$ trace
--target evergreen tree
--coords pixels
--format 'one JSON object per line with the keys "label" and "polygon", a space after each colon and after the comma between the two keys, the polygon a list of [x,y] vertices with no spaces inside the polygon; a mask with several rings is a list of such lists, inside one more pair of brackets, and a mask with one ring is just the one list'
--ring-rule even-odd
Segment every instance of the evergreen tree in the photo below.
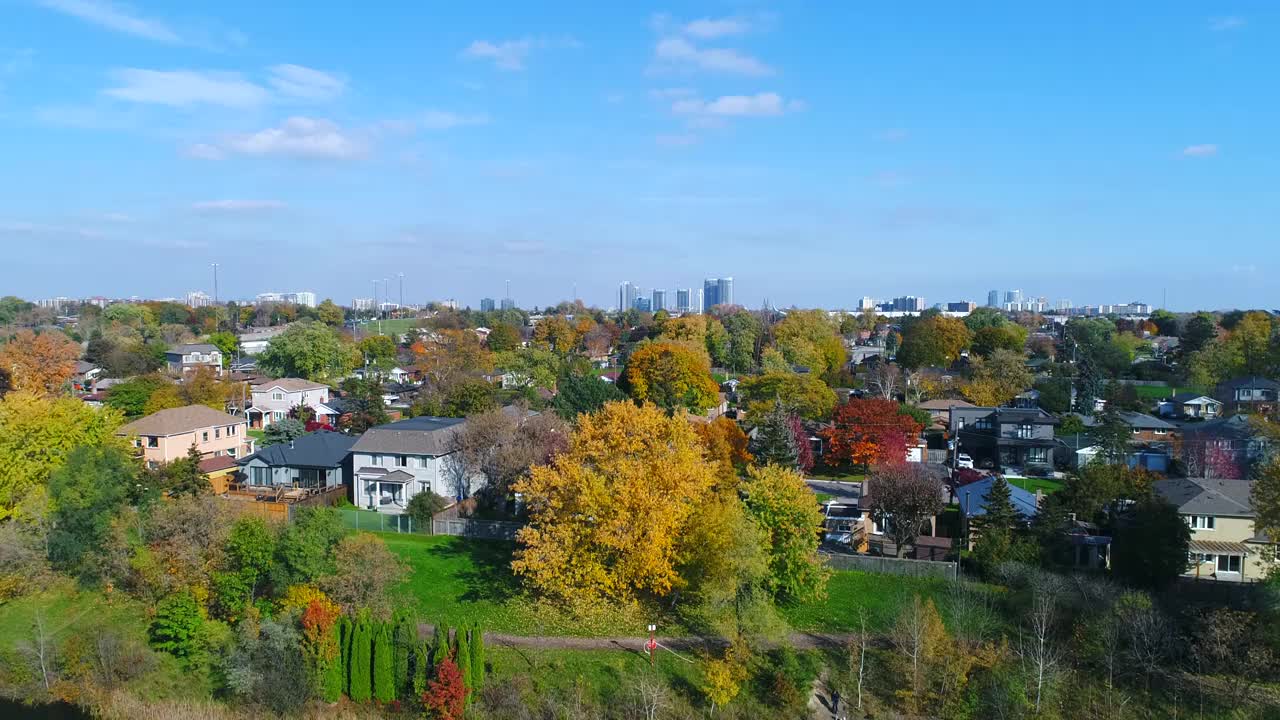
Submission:
{"label": "evergreen tree", "polygon": [[472,688],[477,693],[482,689],[485,678],[485,658],[483,634],[479,627],[475,625],[470,632],[470,658],[472,670],[471,674]]}
{"label": "evergreen tree", "polygon": [[367,617],[361,617],[356,621],[353,636],[351,652],[350,681],[349,697],[355,702],[364,703],[369,701],[372,696],[372,660],[373,646],[371,622]]}
{"label": "evergreen tree", "polygon": [[414,645],[413,660],[412,681],[411,688],[412,692],[411,697],[420,698],[426,690],[428,679],[428,669],[430,665],[432,656],[432,646],[426,641],[419,641]]}
{"label": "evergreen tree", "polygon": [[432,662],[433,669],[438,669],[442,663],[449,655],[449,630],[447,625],[441,623],[436,625],[433,645]]}
{"label": "evergreen tree", "polygon": [[470,690],[473,688],[473,676],[469,643],[466,630],[460,627],[456,632],[455,645],[455,661],[461,674],[464,686]]}
{"label": "evergreen tree", "polygon": [[201,472],[199,466],[202,457],[193,443],[185,456],[172,462],[163,469],[167,489],[172,496],[181,496],[186,495],[195,496],[212,493],[212,488],[208,476]]}
{"label": "evergreen tree", "polygon": [[970,522],[970,530],[976,537],[973,555],[973,560],[984,574],[989,575],[1001,564],[1009,559],[1013,540],[1013,530],[1021,520],[1012,503],[1010,486],[1003,477],[997,476],[992,482],[985,499],[984,514],[975,516]]}
{"label": "evergreen tree", "polygon": [[393,639],[395,651],[394,673],[397,695],[404,697],[411,688],[412,675],[411,670],[411,661],[417,638],[416,623],[412,615],[406,611],[397,612]]}
{"label": "evergreen tree", "polygon": [[353,626],[349,617],[342,616],[338,622],[340,649],[340,666],[342,675],[341,690],[342,694],[350,695],[350,673]]}
{"label": "evergreen tree", "polygon": [[760,418],[750,444],[750,451],[760,465],[774,464],[787,468],[796,468],[799,454],[789,414],[780,402],[775,402],[773,409]]}
{"label": "evergreen tree", "polygon": [[396,650],[390,623],[378,623],[374,639],[373,656],[373,695],[378,702],[387,703],[395,700],[397,680],[396,672]]}

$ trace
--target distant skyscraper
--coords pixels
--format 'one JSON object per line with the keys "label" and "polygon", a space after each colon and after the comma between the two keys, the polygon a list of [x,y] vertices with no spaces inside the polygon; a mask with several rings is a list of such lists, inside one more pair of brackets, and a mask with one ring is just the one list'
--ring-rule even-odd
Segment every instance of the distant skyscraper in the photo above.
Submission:
{"label": "distant skyscraper", "polygon": [[653,289],[651,296],[651,306],[653,313],[662,310],[668,310],[666,298],[667,294],[666,290],[660,289]]}
{"label": "distant skyscraper", "polygon": [[313,308],[318,304],[315,292],[306,291],[289,294],[291,301],[295,304]]}
{"label": "distant skyscraper", "polygon": [[875,299],[869,296],[864,296],[860,299],[856,309],[860,311],[875,310],[876,308],[876,304]]}
{"label": "distant skyscraper", "polygon": [[693,291],[690,289],[676,289],[676,310],[681,313],[687,313],[692,312],[693,308],[691,302],[691,298]]}
{"label": "distant skyscraper", "polygon": [[513,299],[508,297],[501,300],[500,306],[502,310],[511,310],[516,308],[516,303]]}
{"label": "distant skyscraper", "polygon": [[494,311],[496,306],[495,300],[492,298],[481,298],[480,305],[480,311],[485,312]]}
{"label": "distant skyscraper", "polygon": [[640,294],[640,288],[627,281],[625,281],[619,285],[618,296],[618,308],[620,312],[634,307],[636,299]]}
{"label": "distant skyscraper", "polygon": [[634,309],[641,312],[648,312],[652,311],[651,299],[647,297],[637,297],[634,302]]}
{"label": "distant skyscraper", "polygon": [[1005,303],[1021,303],[1023,296],[1022,290],[1018,289],[1016,290],[1010,290],[1005,292]]}
{"label": "distant skyscraper", "polygon": [[962,301],[958,302],[948,302],[945,309],[949,312],[972,312],[976,307],[976,303],[969,301]]}
{"label": "distant skyscraper", "polygon": [[733,304],[733,277],[709,278],[704,281],[702,311],[707,312],[715,305]]}
{"label": "distant skyscraper", "polygon": [[996,308],[1000,307],[1000,294],[998,290],[990,290],[987,297],[987,307]]}

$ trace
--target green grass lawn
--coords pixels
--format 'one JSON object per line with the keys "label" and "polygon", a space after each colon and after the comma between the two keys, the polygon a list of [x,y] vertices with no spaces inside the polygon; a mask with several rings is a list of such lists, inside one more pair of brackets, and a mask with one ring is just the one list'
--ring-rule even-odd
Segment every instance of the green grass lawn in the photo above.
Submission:
{"label": "green grass lawn", "polygon": [[848,632],[859,628],[859,608],[866,608],[869,631],[882,632],[891,627],[902,607],[915,594],[931,598],[939,605],[947,590],[948,581],[937,578],[924,578],[853,571],[835,571],[829,579],[826,599],[781,609],[782,615],[797,630],[828,632]]}
{"label": "green grass lawn", "polygon": [[249,429],[247,432],[249,436],[255,440],[259,444],[263,442],[265,438],[265,430]]}
{"label": "green grass lawn", "polygon": [[838,468],[816,467],[814,470],[806,474],[806,478],[821,480],[848,482],[862,482],[866,477],[865,473],[857,472]]}
{"label": "green grass lawn", "polygon": [[1166,398],[1182,392],[1193,392],[1201,394],[1208,394],[1208,391],[1204,388],[1193,386],[1182,386],[1182,387],[1163,385],[1158,386],[1140,385],[1134,386],[1137,397],[1144,400],[1157,400]]}
{"label": "green grass lawn", "polygon": [[1053,493],[1060,490],[1064,487],[1064,483],[1060,480],[1045,478],[1008,478],[1008,483],[1012,486],[1018,487],[1034,494],[1036,490],[1040,490],[1047,494]]}
{"label": "green grass lawn", "polygon": [[[502,682],[518,676],[527,677],[538,694],[557,691],[569,691],[578,686],[590,698],[597,701],[605,701],[614,696],[625,686],[627,679],[649,671],[649,658],[641,652],[626,649],[608,650],[580,650],[513,648],[492,646],[485,649],[493,675],[491,682]],[[661,650],[655,657],[655,668],[671,687],[695,688],[699,678],[699,667]]]}
{"label": "green grass lawn", "polygon": [[360,326],[362,331],[370,333],[378,333],[380,324],[382,334],[392,335],[393,334],[402,334],[417,327],[418,318],[393,318],[365,323]]}
{"label": "green grass lawn", "polygon": [[[71,579],[59,578],[50,581],[41,591],[26,595],[0,605],[0,658],[12,657],[19,644],[31,642],[37,611],[42,612],[45,625],[61,655],[67,641],[80,638],[91,641],[100,630],[112,630],[119,636],[145,647],[147,643],[148,612],[144,604],[118,591],[109,597],[100,591],[81,590]],[[212,691],[209,677],[185,672],[176,658],[163,653],[150,652],[155,664],[149,670],[128,683],[141,694],[155,698],[206,698]]]}
{"label": "green grass lawn", "polygon": [[[476,540],[450,536],[426,536],[411,534],[378,533],[392,550],[409,564],[412,573],[401,589],[410,603],[426,622],[443,622],[453,626],[476,624],[495,632],[535,636],[637,636],[643,634],[646,623],[654,620],[643,617],[629,617],[621,611],[587,620],[568,617],[529,598],[522,593],[519,580],[509,569],[515,544],[507,542]],[[684,634],[684,630],[677,622],[657,618],[670,634]]]}

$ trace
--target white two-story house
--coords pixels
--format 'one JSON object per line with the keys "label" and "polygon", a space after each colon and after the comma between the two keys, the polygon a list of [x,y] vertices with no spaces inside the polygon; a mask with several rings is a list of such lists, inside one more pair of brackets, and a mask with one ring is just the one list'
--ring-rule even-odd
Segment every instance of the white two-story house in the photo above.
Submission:
{"label": "white two-story house", "polygon": [[335,426],[339,413],[327,405],[330,399],[330,388],[323,384],[296,378],[284,378],[265,382],[252,390],[252,405],[245,411],[251,428],[259,429],[264,428],[288,416],[290,411],[300,406],[312,409],[315,413],[317,421]]}
{"label": "white two-story house", "polygon": [[210,343],[177,345],[165,352],[167,368],[171,371],[178,374],[190,372],[202,367],[209,367],[218,374],[222,374],[223,360],[223,353],[216,347]]}
{"label": "white two-story house", "polygon": [[410,499],[418,493],[429,491],[448,499],[461,499],[469,496],[484,483],[482,477],[463,477],[460,467],[454,460],[456,435],[463,425],[465,419],[421,416],[371,428],[363,434],[352,448],[354,475],[352,502],[359,507],[391,514],[403,514]]}

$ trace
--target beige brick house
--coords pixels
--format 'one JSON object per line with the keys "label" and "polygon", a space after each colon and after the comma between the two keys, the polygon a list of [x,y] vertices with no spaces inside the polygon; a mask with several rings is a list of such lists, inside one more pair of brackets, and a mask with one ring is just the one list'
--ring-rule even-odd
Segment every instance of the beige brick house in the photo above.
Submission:
{"label": "beige brick house", "polygon": [[162,410],[121,427],[116,434],[131,438],[132,445],[139,450],[147,464],[163,464],[185,456],[193,444],[202,457],[242,457],[254,451],[253,440],[247,434],[247,424],[245,420],[202,405],[190,406]]}
{"label": "beige brick house", "polygon": [[1185,576],[1231,582],[1253,582],[1263,579],[1276,559],[1276,543],[1255,530],[1254,522],[1255,516],[1250,500],[1252,482],[1247,480],[1177,478],[1153,482],[1154,491],[1175,506],[1192,531],[1189,563]]}

